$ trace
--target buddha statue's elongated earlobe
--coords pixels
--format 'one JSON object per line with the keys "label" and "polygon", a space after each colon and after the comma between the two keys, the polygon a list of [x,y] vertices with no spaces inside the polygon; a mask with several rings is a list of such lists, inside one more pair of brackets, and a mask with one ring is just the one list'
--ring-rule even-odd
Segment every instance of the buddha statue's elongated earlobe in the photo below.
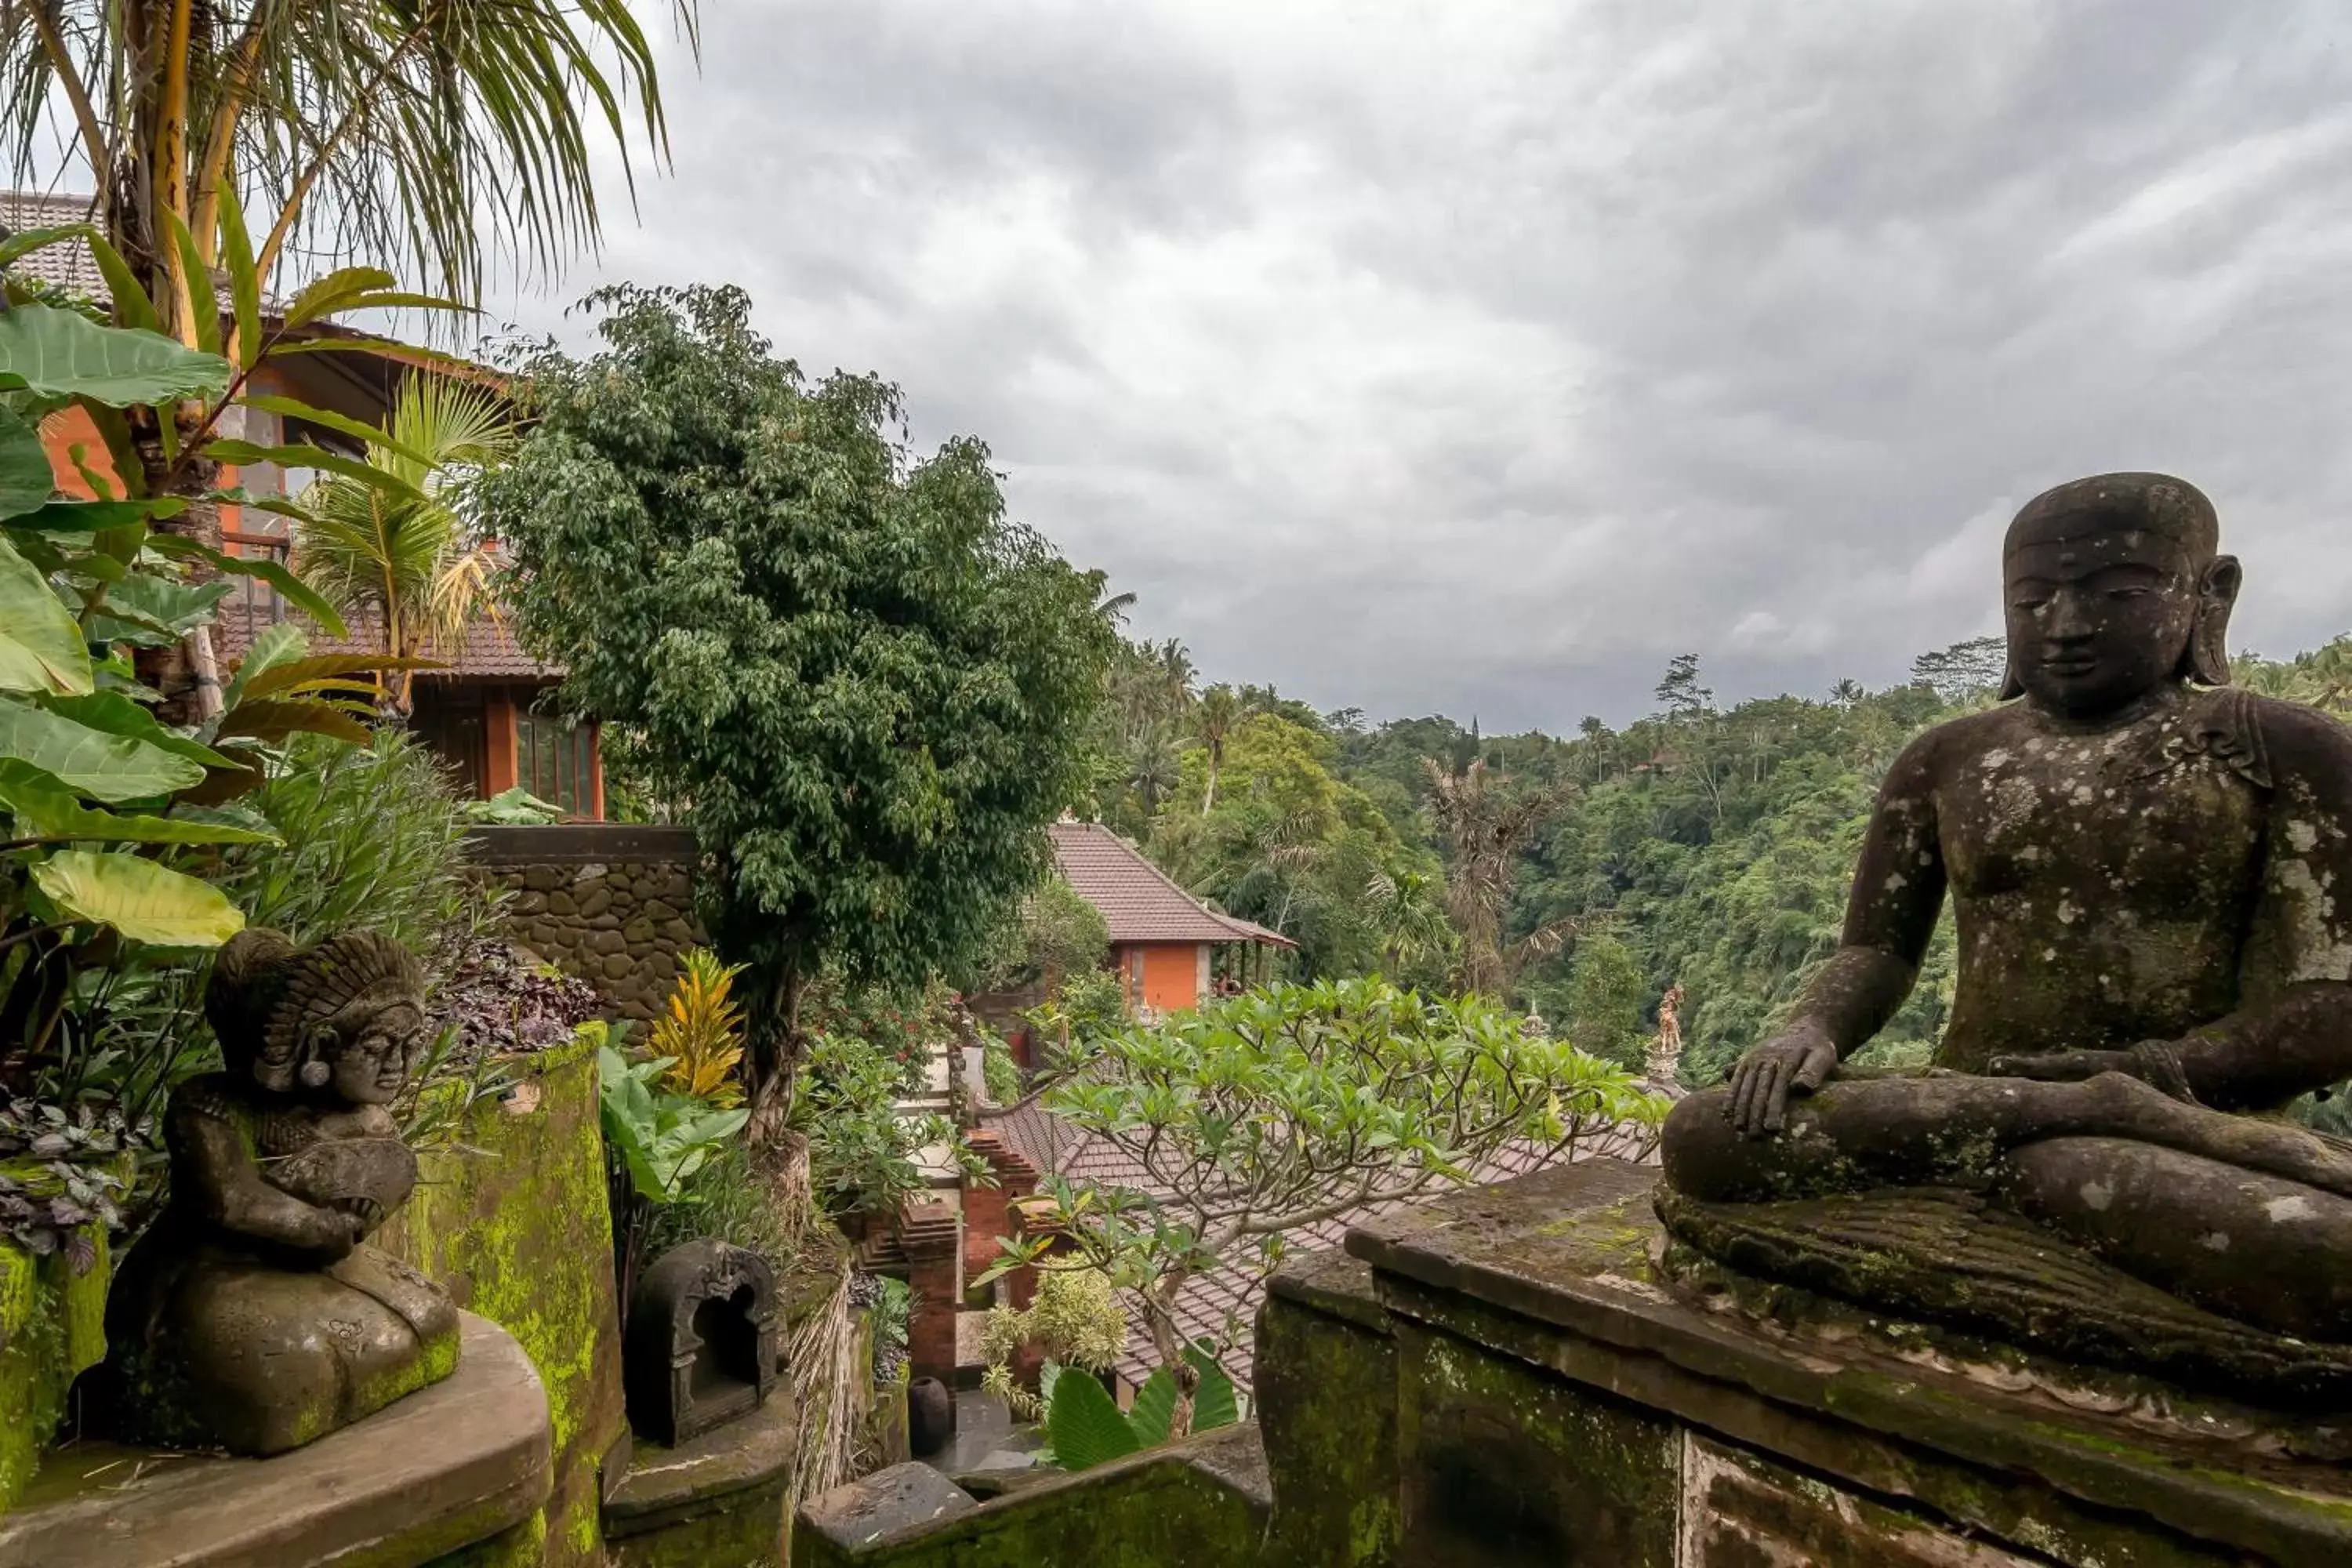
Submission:
{"label": "buddha statue's elongated earlobe", "polygon": [[1998,700],[2004,702],[2021,697],[2024,693],[2024,688],[2012,662],[2005,668],[2003,679],[1998,694]]}
{"label": "buddha statue's elongated earlobe", "polygon": [[2199,576],[2197,612],[2181,674],[2206,687],[2228,686],[2231,679],[2226,642],[2228,621],[2242,581],[2242,570],[2235,556],[2217,556]]}

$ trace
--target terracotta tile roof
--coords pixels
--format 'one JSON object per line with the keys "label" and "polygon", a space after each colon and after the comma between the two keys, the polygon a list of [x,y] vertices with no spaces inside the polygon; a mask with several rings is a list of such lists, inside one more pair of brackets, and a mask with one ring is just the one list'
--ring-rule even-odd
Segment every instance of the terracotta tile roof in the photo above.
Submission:
{"label": "terracotta tile roof", "polygon": [[[464,647],[453,658],[449,649],[428,649],[428,655],[450,665],[448,668],[418,672],[419,679],[478,679],[554,680],[562,678],[562,668],[535,659],[517,642],[512,626],[479,617],[467,625]],[[348,618],[349,637],[331,638],[299,612],[289,610],[280,618],[257,605],[239,605],[233,601],[222,605],[215,625],[215,657],[225,663],[242,656],[257,636],[278,618],[296,620],[309,635],[310,651],[315,654],[376,652],[382,648],[378,617],[370,612]]]}
{"label": "terracotta tile roof", "polygon": [[1112,942],[1256,942],[1294,948],[1296,942],[1269,929],[1211,910],[1176,884],[1127,840],[1102,824],[1065,821],[1051,826],[1053,847],[1058,869],[1072,888],[1103,914]]}
{"label": "terracotta tile roof", "polygon": [[[1074,1184],[1163,1197],[1170,1189],[1120,1147],[1031,1103],[997,1113],[982,1112],[986,1124],[1043,1172],[1058,1173]],[[1196,1277],[1182,1289],[1174,1310],[1181,1331],[1190,1339],[1208,1338],[1226,1348],[1223,1363],[1245,1384],[1252,1374],[1255,1320],[1265,1282],[1244,1267],[1232,1267]],[[1402,1205],[1391,1203],[1370,1204],[1281,1234],[1282,1244],[1292,1252],[1339,1248],[1353,1226]],[[1635,1128],[1609,1129],[1576,1150],[1573,1159],[1609,1156],[1643,1163],[1654,1161],[1654,1135]],[[1472,1173],[1475,1183],[1490,1184],[1527,1173],[1554,1162],[1546,1149],[1508,1145]],[[1130,1300],[1131,1333],[1129,1351],[1116,1369],[1129,1383],[1140,1384],[1158,1363],[1142,1323],[1141,1307]]]}

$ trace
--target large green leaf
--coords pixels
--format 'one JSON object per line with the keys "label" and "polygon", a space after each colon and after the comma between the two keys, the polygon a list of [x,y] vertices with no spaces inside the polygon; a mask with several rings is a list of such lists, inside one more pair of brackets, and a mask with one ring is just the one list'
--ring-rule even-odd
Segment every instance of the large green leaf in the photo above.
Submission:
{"label": "large green leaf", "polygon": [[94,689],[94,679],[85,638],[71,611],[52,589],[41,572],[27,561],[4,538],[0,538],[0,690],[87,694]]}
{"label": "large green leaf", "polygon": [[109,803],[158,797],[192,786],[205,779],[205,765],[165,748],[132,737],[110,733],[30,704],[0,698],[0,758],[14,757],[52,774],[79,795]]}
{"label": "large green leaf", "polygon": [[131,939],[163,946],[215,948],[244,927],[243,914],[215,887],[133,854],[65,849],[35,867],[33,879],[61,917],[79,922],[104,925]]}
{"label": "large green leaf", "polygon": [[288,305],[283,319],[287,328],[299,327],[345,308],[350,300],[397,288],[395,275],[379,268],[361,266],[337,269],[303,287]]}
{"label": "large green leaf", "polygon": [[175,634],[184,633],[199,625],[210,622],[219,603],[237,590],[235,583],[220,581],[200,584],[181,583],[148,574],[128,575],[115,584],[108,595],[107,611],[122,618],[137,620]]}
{"label": "large green leaf", "polygon": [[42,698],[41,707],[95,731],[141,741],[208,768],[239,766],[238,762],[163,725],[149,709],[121,691],[108,690],[79,696]]}
{"label": "large green leaf", "polygon": [[7,528],[48,532],[82,532],[94,533],[177,515],[188,504],[182,497],[134,500],[109,500],[87,501],[52,500],[32,510],[5,518]]}
{"label": "large green leaf", "polygon": [[152,331],[100,326],[70,310],[29,303],[0,313],[0,391],[24,389],[42,399],[80,397],[111,407],[169,403],[181,398],[215,396],[225,388],[233,372],[226,360],[215,354],[196,352]]}
{"label": "large green leaf", "polygon": [[1200,1432],[1236,1424],[1242,1417],[1241,1400],[1234,1384],[1217,1361],[1197,1345],[1185,1347],[1184,1358],[1201,1374],[1196,1391],[1191,1431]]}
{"label": "large green leaf", "polygon": [[220,310],[211,275],[191,230],[176,211],[167,206],[161,215],[176,250],[187,292],[185,301],[190,310],[197,347],[205,353],[217,354],[222,348]]}
{"label": "large green leaf", "polygon": [[249,686],[272,668],[303,659],[308,650],[308,637],[297,625],[283,621],[268,626],[255,637],[223,692],[225,707],[233,708],[240,702]]}
{"label": "large green leaf", "polygon": [[220,188],[220,256],[229,278],[236,328],[236,364],[249,370],[258,360],[262,328],[261,304],[255,258],[242,210],[234,192],[234,182],[226,182]]}
{"label": "large green leaf", "polygon": [[0,758],[0,804],[16,815],[18,833],[47,840],[127,842],[152,844],[228,844],[279,842],[273,833],[214,822],[115,813],[85,805],[57,778],[19,760]]}
{"label": "large green leaf", "polygon": [[1045,1422],[1058,1463],[1066,1469],[1076,1472],[1137,1452],[1143,1446],[1132,1426],[1097,1379],[1092,1374],[1072,1368],[1057,1379]]}
{"label": "large green leaf", "polygon": [[0,519],[11,519],[43,508],[55,489],[52,467],[37,428],[5,407],[0,407]]}
{"label": "large green leaf", "polygon": [[429,458],[394,440],[384,429],[375,425],[281,395],[256,394],[238,397],[239,404],[330,429],[366,443],[383,447],[424,467],[433,466]]}
{"label": "large green leaf", "polygon": [[1174,1379],[1166,1366],[1157,1367],[1136,1394],[1127,1415],[1140,1445],[1150,1447],[1165,1442],[1169,1436],[1177,1394]]}
{"label": "large green leaf", "polygon": [[367,711],[318,699],[303,698],[254,700],[248,697],[226,713],[215,732],[219,738],[246,737],[269,743],[299,732],[320,733],[359,745],[368,744],[373,736],[362,718]]}

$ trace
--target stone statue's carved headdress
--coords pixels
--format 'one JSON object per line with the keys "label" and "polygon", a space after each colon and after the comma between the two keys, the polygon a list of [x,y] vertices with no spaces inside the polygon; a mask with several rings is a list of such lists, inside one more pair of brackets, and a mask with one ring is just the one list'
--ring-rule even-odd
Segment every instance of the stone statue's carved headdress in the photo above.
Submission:
{"label": "stone statue's carved headdress", "polygon": [[400,1003],[423,1011],[424,975],[415,957],[396,941],[379,932],[341,932],[309,949],[299,949],[279,931],[250,928],[231,938],[216,956],[205,1005],[230,1071],[274,1092],[289,1092],[299,1085],[314,1088],[327,1079],[326,1056],[347,1026]]}
{"label": "stone statue's carved headdress", "polygon": [[[2211,501],[2195,486],[2173,476],[2149,472],[2121,472],[2087,477],[2055,487],[2029,500],[2010,524],[2004,546],[2004,559],[2025,544],[2057,541],[2094,533],[2140,531],[2168,539],[2179,547],[2196,582],[2199,602],[2193,631],[2177,675],[2211,688],[2229,684],[2231,678],[2225,635],[2241,575],[2236,559],[2220,553],[2218,513]],[[2005,679],[2000,696],[2004,701],[2022,694],[2023,688],[2012,671]]]}

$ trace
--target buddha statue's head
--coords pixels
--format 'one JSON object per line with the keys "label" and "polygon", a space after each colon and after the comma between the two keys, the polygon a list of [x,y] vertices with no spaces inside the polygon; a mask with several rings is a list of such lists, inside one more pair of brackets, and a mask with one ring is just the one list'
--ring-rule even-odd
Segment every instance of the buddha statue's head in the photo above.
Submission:
{"label": "buddha statue's head", "polygon": [[309,949],[299,949],[275,931],[248,930],[231,939],[217,956],[205,1003],[229,1070],[268,1091],[358,1105],[385,1104],[398,1096],[426,1037],[423,973],[415,957],[396,941],[374,932],[343,932]]}
{"label": "buddha statue's head", "polygon": [[2096,719],[2118,712],[2166,685],[2190,679],[2209,686],[2227,683],[2226,626],[2242,578],[2236,559],[2219,553],[2217,516],[2210,500],[2191,484],[2162,474],[2116,473],[2079,479],[2046,491],[2028,503],[2011,523],[2004,547],[2004,597],[2009,670],[2004,697],[2027,696],[2043,709],[2067,718]]}

